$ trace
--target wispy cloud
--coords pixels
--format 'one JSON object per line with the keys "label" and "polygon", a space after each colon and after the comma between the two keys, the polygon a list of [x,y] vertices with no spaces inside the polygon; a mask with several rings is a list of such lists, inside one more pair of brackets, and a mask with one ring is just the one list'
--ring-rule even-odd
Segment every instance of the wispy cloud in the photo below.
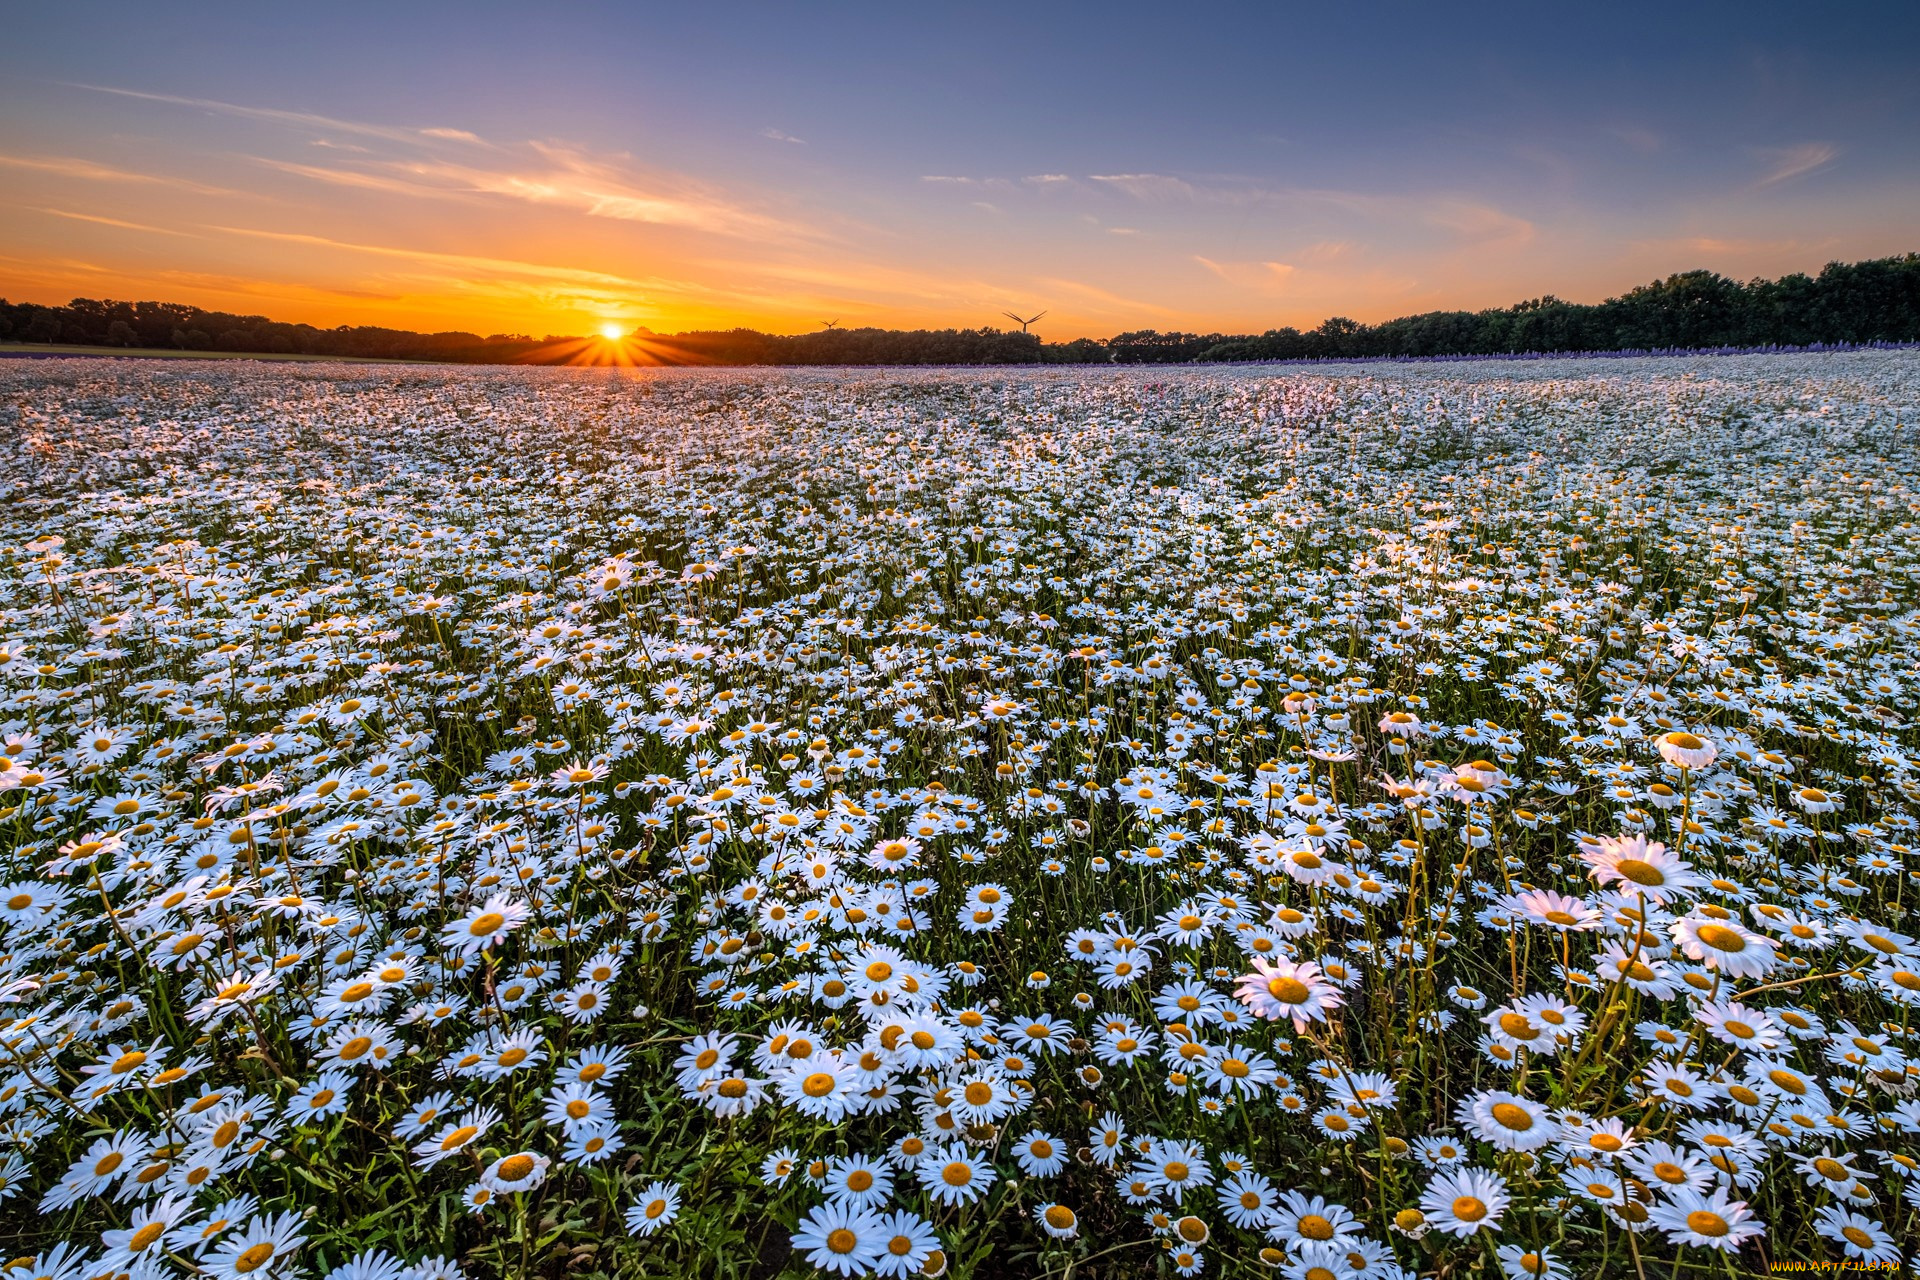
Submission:
{"label": "wispy cloud", "polygon": [[138,100],[187,107],[222,115],[317,130],[347,133],[405,143],[424,139],[461,141],[485,146],[484,140],[467,131],[442,127],[412,128],[376,124],[326,116],[315,113],[245,105],[210,99],[147,92],[111,86],[75,83],[69,87]]}
{"label": "wispy cloud", "polygon": [[780,129],[769,126],[758,131],[760,137],[780,142],[804,146],[808,145],[806,140],[790,134]]}
{"label": "wispy cloud", "polygon": [[1834,160],[1840,153],[1835,145],[1825,142],[1807,142],[1785,147],[1760,149],[1758,154],[1769,163],[1769,168],[1754,185],[1758,188],[1774,185],[1822,168]]}
{"label": "wispy cloud", "polygon": [[905,303],[917,306],[976,307],[1013,292],[1005,281],[987,279],[965,274],[947,274],[865,260],[825,261],[814,255],[802,255],[790,260],[706,260],[700,265],[723,273],[763,281],[779,281],[806,287],[809,292],[800,302],[853,306],[867,306]]}
{"label": "wispy cloud", "polygon": [[1089,174],[1089,181],[1102,184],[1141,200],[1193,199],[1207,193],[1183,179],[1155,173]]}
{"label": "wispy cloud", "polygon": [[731,199],[707,185],[681,176],[643,173],[618,158],[603,158],[553,143],[529,143],[518,149],[492,148],[480,163],[441,156],[379,159],[331,165],[304,164],[256,156],[256,162],[285,173],[325,183],[415,197],[446,198],[489,196],[568,208],[591,217],[687,228],[716,234],[788,241],[812,234],[795,223],[763,213]]}
{"label": "wispy cloud", "polygon": [[[1537,231],[1532,221],[1467,194],[1439,192],[1386,193],[1265,185],[1251,179],[1229,175],[1180,176],[1156,171],[1088,174],[1083,180],[1060,174],[1034,175],[1021,181],[1032,189],[1057,187],[1091,193],[1114,192],[1144,206],[1174,210],[1183,206],[1262,212],[1283,217],[1332,211],[1350,219],[1363,219],[1389,228],[1441,230],[1460,245],[1521,245],[1533,242]],[[928,183],[993,187],[1005,180],[931,174],[921,180]],[[1130,227],[1110,227],[1110,234],[1136,234]]]}
{"label": "wispy cloud", "polygon": [[1038,277],[1035,282],[1038,286],[1067,293],[1080,302],[1080,310],[1102,316],[1125,317],[1146,313],[1166,318],[1187,319],[1189,314],[1176,309],[1138,299],[1126,297],[1108,290],[1080,281],[1057,277]]}
{"label": "wispy cloud", "polygon": [[[383,297],[517,299],[548,308],[625,316],[646,315],[693,306],[789,313],[819,305],[849,306],[873,312],[902,300],[923,305],[978,308],[1009,291],[1005,283],[900,269],[869,263],[729,261],[706,260],[694,264],[698,279],[616,273],[549,263],[359,241],[314,234],[232,226],[208,226],[207,231],[392,263],[358,283]],[[778,284],[798,284],[806,291],[798,295]]]}
{"label": "wispy cloud", "polygon": [[1813,256],[1838,246],[1841,242],[1832,238],[1811,239],[1710,236],[1641,239],[1630,242],[1629,248],[1638,253],[1650,253],[1668,261],[1681,254],[1702,256],[1712,259],[1732,259],[1776,257],[1786,255]]}
{"label": "wispy cloud", "polygon": [[74,157],[47,157],[0,155],[0,166],[92,181],[161,186],[207,195],[236,196],[245,194],[233,189],[210,185],[170,175],[157,175],[121,169]]}
{"label": "wispy cloud", "polygon": [[1332,262],[1345,257],[1354,252],[1357,246],[1352,241],[1320,241],[1308,247],[1303,256],[1313,262]]}
{"label": "wispy cloud", "polygon": [[988,177],[982,178],[960,175],[922,175],[919,180],[926,184],[962,187],[975,187],[1004,192],[1011,192],[1017,189],[1015,182],[1003,177]]}
{"label": "wispy cloud", "polygon": [[1194,261],[1223,281],[1241,288],[1253,289],[1265,293],[1275,293],[1295,272],[1294,266],[1284,262],[1268,260],[1248,262],[1222,262],[1197,254],[1192,256]]}
{"label": "wispy cloud", "polygon": [[683,227],[729,235],[789,239],[802,233],[798,225],[751,209],[703,183],[680,175],[642,173],[621,159],[603,158],[553,143],[529,143],[529,147],[541,163],[531,167],[441,164],[416,166],[416,173],[449,180],[472,190],[540,203],[567,206],[596,217]]}
{"label": "wispy cloud", "polygon": [[644,317],[690,305],[766,307],[769,298],[709,280],[698,281],[649,275],[635,275],[515,259],[364,242],[313,234],[216,225],[207,231],[393,263],[354,283],[371,296],[431,300],[465,299],[524,305],[550,310]]}
{"label": "wispy cloud", "polygon": [[572,284],[647,291],[703,292],[706,286],[658,277],[631,277],[608,272],[480,255],[463,254],[343,240],[319,235],[214,224],[207,229],[231,235],[335,249],[357,254],[399,260],[423,266],[447,267]]}
{"label": "wispy cloud", "polygon": [[1803,247],[1801,242],[1794,240],[1733,239],[1710,237],[1693,237],[1681,242],[1684,247],[1699,252],[1720,255],[1728,255],[1793,252]]}
{"label": "wispy cloud", "polygon": [[48,207],[27,206],[35,212],[64,219],[145,233],[179,237],[192,237],[193,233],[132,221]]}
{"label": "wispy cloud", "polygon": [[598,155],[556,142],[497,143],[464,129],[440,126],[417,128],[365,122],[307,112],[96,85],[80,85],[87,90],[142,101],[163,103],[320,134],[345,134],[377,145],[342,144],[323,137],[309,140],[344,154],[339,164],[302,164],[269,157],[249,157],[281,172],[328,184],[414,196],[488,195],[570,208],[587,216],[786,241],[806,234],[796,224],[759,210],[689,176],[647,171],[624,155]]}
{"label": "wispy cloud", "polygon": [[302,164],[256,156],[250,158],[256,163],[280,172],[329,184],[412,196],[422,194],[421,184],[404,178],[388,176],[358,170]]}
{"label": "wispy cloud", "polygon": [[1426,220],[1436,226],[1453,232],[1464,239],[1478,243],[1497,242],[1517,245],[1528,243],[1535,237],[1535,227],[1531,222],[1489,205],[1460,200],[1444,200],[1435,204],[1426,215]]}

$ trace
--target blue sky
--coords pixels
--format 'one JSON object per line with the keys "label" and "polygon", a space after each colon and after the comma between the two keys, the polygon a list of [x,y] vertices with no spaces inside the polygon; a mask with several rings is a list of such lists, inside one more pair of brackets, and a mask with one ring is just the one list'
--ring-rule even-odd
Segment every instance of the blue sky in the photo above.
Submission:
{"label": "blue sky", "polygon": [[175,298],[317,322],[578,332],[607,317],[660,329],[739,322],[792,332],[818,322],[981,325],[1004,309],[1049,309],[1049,338],[1141,327],[1242,330],[1507,302],[1545,292],[1590,301],[1660,274],[1703,266],[1744,278],[1920,247],[1920,5],[1862,5],[1831,13],[1800,5],[1512,6],[1080,5],[253,5],[17,7],[0,51],[0,295],[51,302],[78,294]]}

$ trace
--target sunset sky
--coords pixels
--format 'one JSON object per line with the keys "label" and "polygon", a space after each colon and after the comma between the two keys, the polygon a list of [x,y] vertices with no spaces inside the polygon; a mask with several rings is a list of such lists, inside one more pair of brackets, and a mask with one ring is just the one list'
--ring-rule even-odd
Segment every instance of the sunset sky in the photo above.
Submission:
{"label": "sunset sky", "polygon": [[1471,21],[1448,5],[1022,4],[273,4],[11,5],[0,44],[0,297],[51,303],[78,296],[179,301],[297,321],[532,333],[584,333],[610,321],[652,327],[978,326],[1045,309],[1048,340],[1142,328],[1237,331],[1501,304],[1544,293],[1590,302],[1670,272],[1705,266],[1741,278],[1920,249],[1920,5],[1695,4],[1478,6]]}

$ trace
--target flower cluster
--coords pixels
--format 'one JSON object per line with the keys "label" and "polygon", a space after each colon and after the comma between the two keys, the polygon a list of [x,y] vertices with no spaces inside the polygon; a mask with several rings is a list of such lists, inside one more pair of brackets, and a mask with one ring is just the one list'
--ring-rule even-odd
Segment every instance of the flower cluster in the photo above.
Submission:
{"label": "flower cluster", "polygon": [[818,373],[297,368],[21,361],[0,370],[0,1199],[15,1280],[406,1279],[546,1274],[766,1274],[792,1262],[840,1277],[1163,1272],[1382,1280],[1496,1262],[1511,1278],[1619,1274],[1677,1256],[1896,1263],[1920,1230],[1920,949],[1904,894],[1919,891],[1920,365],[1909,352],[1327,371]]}

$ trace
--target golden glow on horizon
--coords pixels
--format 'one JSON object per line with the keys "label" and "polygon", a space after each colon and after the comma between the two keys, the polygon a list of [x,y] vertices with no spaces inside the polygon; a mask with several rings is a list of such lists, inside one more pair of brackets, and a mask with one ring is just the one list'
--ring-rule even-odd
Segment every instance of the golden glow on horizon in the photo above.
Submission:
{"label": "golden glow on horizon", "polygon": [[634,368],[705,363],[701,359],[661,342],[622,332],[607,333],[618,327],[609,323],[600,326],[594,336],[553,342],[542,346],[524,358],[527,364],[562,364],[575,367]]}
{"label": "golden glow on horizon", "polygon": [[[1705,267],[1739,279],[1904,251],[1911,240],[1896,191],[1818,240],[1782,238],[1744,186],[1688,215],[1715,228],[1711,238],[1661,224],[1598,228],[1502,202],[1499,193],[1321,189],[1136,171],[1023,179],[897,175],[889,187],[757,170],[746,162],[693,173],[606,148],[280,112],[262,106],[138,95],[125,125],[147,127],[151,101],[193,108],[193,118],[165,116],[173,146],[158,151],[115,129],[97,101],[86,125],[0,145],[0,298],[59,306],[76,297],[178,303],[287,323],[381,326],[427,332],[575,335],[590,363],[682,363],[691,358],[669,342],[629,336],[744,327],[777,334],[807,334],[831,316],[849,328],[1008,328],[1007,311],[1049,313],[1035,334],[1050,343],[1136,330],[1255,333],[1287,324],[1309,330],[1333,314],[1368,323],[1430,311],[1501,306],[1546,291],[1590,303],[1674,271]],[[1760,180],[1783,201],[1826,152],[1802,147]]]}

